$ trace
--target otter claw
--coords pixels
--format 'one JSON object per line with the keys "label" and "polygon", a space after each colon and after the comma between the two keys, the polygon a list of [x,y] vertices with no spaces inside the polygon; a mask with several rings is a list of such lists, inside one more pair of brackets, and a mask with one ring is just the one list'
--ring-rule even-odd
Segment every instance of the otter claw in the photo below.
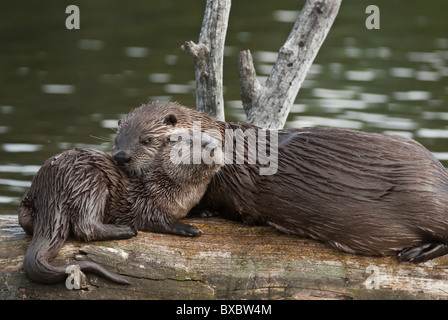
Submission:
{"label": "otter claw", "polygon": [[414,263],[418,263],[422,262],[444,255],[448,253],[448,248],[446,244],[442,243],[427,243],[419,246],[408,248],[403,249],[398,255],[398,261],[406,261]]}
{"label": "otter claw", "polygon": [[191,236],[189,237],[195,236],[199,236],[204,233],[203,232],[203,231],[196,227],[191,225],[178,222],[176,222],[173,226],[172,230],[174,234],[180,235],[183,236]]}
{"label": "otter claw", "polygon": [[203,233],[200,229],[194,226],[186,224],[179,222],[175,222],[170,225],[166,225],[159,223],[153,223],[149,224],[143,229],[146,231],[160,233],[172,234],[177,235],[188,237],[199,236]]}

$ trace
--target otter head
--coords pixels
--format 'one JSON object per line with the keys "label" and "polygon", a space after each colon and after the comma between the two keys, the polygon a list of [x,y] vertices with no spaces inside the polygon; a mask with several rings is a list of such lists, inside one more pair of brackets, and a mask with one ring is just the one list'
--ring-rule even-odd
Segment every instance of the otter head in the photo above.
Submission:
{"label": "otter head", "polygon": [[112,156],[119,167],[131,174],[139,175],[149,171],[154,166],[154,161],[170,134],[176,126],[177,120],[175,114],[170,114],[160,117],[146,114],[145,109],[137,108],[132,111],[118,122],[118,127],[112,151]]}

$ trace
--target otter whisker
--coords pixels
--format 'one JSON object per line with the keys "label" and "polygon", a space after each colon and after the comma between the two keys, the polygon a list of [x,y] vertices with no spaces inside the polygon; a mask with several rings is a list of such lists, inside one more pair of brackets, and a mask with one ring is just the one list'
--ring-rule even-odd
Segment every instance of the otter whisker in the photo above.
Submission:
{"label": "otter whisker", "polygon": [[90,137],[103,141],[109,142],[113,142],[113,139],[108,137],[101,137],[90,135],[89,135]]}

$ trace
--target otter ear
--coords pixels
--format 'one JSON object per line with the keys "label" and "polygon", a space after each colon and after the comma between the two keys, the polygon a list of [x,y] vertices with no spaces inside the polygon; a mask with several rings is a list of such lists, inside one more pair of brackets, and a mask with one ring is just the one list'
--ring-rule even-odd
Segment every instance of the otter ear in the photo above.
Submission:
{"label": "otter ear", "polygon": [[118,126],[120,126],[122,121],[120,120],[122,119],[118,120]]}
{"label": "otter ear", "polygon": [[174,114],[170,114],[165,117],[164,122],[165,124],[175,126],[177,123],[177,119],[175,115]]}

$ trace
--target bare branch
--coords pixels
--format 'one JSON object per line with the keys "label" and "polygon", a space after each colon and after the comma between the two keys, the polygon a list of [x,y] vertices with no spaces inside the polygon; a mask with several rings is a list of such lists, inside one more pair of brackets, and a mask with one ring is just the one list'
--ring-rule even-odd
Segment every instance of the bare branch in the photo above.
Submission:
{"label": "bare branch", "polygon": [[240,55],[240,82],[242,98],[248,122],[264,128],[283,128],[292,105],[309,69],[337,15],[342,0],[307,0],[305,5],[294,25],[289,37],[281,48],[277,60],[265,85],[254,90],[255,74],[251,59],[246,58],[251,54],[244,50]]}
{"label": "bare branch", "polygon": [[198,45],[191,41],[187,42],[181,47],[184,52],[194,57],[195,65],[196,91],[196,109],[209,114],[217,120],[224,121],[223,82],[223,58],[224,46],[231,4],[231,0],[207,0],[203,22],[199,38]]}
{"label": "bare branch", "polygon": [[197,59],[201,59],[206,53],[207,49],[203,44],[202,46],[200,45],[195,44],[193,41],[186,41],[181,47],[182,51],[187,54],[191,56],[196,60]]}
{"label": "bare branch", "polygon": [[259,97],[261,92],[260,92],[262,88],[256,76],[256,72],[254,66],[252,56],[249,50],[244,50],[246,51],[241,51],[239,58],[240,85],[240,90],[243,106],[247,114],[249,114],[251,110],[251,106],[257,104],[257,102],[253,102],[252,99]]}

